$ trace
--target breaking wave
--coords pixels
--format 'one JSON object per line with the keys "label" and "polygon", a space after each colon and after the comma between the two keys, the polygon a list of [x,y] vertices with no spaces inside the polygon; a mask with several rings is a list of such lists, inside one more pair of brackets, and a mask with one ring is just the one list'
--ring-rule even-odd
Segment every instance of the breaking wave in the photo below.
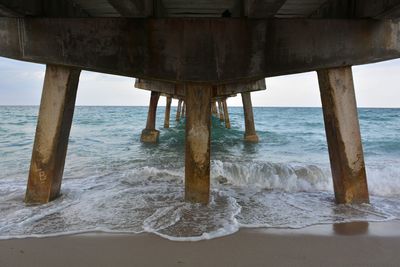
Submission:
{"label": "breaking wave", "polygon": [[183,170],[176,171],[151,167],[144,167],[123,173],[122,175],[96,176],[83,179],[65,179],[62,197],[48,204],[40,206],[26,206],[23,202],[25,183],[4,179],[0,180],[0,195],[2,200],[0,204],[0,238],[4,239],[31,236],[44,236],[96,231],[132,233],[154,233],[172,240],[199,240],[213,238],[234,233],[241,227],[299,228],[316,224],[356,221],[382,221],[400,218],[400,200],[389,193],[395,189],[388,190],[388,196],[372,196],[371,205],[335,205],[329,177],[324,170],[315,165],[279,164],[257,162],[251,164],[225,163],[215,160],[212,165],[212,189],[211,200],[208,206],[185,203],[183,199]]}
{"label": "breaking wave", "polygon": [[[231,234],[244,227],[300,228],[310,225],[357,221],[382,221],[400,219],[400,153],[399,149],[400,110],[360,110],[360,117],[363,136],[371,204],[367,205],[334,205],[333,188],[321,114],[320,109],[255,108],[257,128],[261,140],[259,144],[247,144],[243,142],[242,109],[231,108],[231,130],[226,130],[218,120],[213,119],[211,180],[212,184],[211,202],[208,206],[184,203],[184,120],[167,129],[161,129],[160,143],[156,145],[144,145],[139,142],[140,131],[145,124],[146,108],[78,107],[74,120],[62,187],[62,196],[51,203],[39,206],[26,206],[23,202],[35,127],[37,107],[0,107],[0,239],[47,236],[87,232],[153,233],[172,240],[202,240]],[[157,123],[161,126],[163,115],[162,108],[158,115]]]}

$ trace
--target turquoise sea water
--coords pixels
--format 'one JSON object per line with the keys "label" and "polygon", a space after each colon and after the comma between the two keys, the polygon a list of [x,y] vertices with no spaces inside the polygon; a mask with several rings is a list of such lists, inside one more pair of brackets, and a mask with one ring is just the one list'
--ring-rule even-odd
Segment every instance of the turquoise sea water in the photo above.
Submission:
{"label": "turquoise sea water", "polygon": [[[213,118],[211,153],[212,199],[209,207],[183,203],[184,149],[184,120],[178,123],[171,119],[171,129],[163,129],[164,107],[158,108],[157,127],[161,132],[159,145],[147,145],[139,142],[140,134],[145,125],[148,107],[76,107],[65,167],[61,198],[42,206],[25,206],[23,201],[37,118],[38,107],[2,107],[0,109],[0,238],[53,235],[80,232],[94,231],[139,233],[152,232],[173,240],[199,240],[230,234],[242,227],[269,227],[298,228],[315,224],[354,221],[373,221],[396,220],[400,219],[400,109],[360,109],[359,113],[371,200],[371,205],[335,205],[334,201],[322,112],[320,108],[254,108],[256,127],[261,142],[257,144],[243,143],[244,128],[242,108],[229,108],[232,129],[227,130],[218,119]],[[171,118],[175,117],[175,108],[172,108]]]}

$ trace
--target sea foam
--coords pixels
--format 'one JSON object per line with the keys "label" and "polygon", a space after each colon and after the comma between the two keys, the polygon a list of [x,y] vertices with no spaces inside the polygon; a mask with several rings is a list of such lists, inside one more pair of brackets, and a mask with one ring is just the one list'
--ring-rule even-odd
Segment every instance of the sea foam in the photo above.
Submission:
{"label": "sea foam", "polygon": [[[328,178],[321,169],[315,166],[284,165],[258,162],[251,166],[215,161],[212,166],[212,180],[213,188],[209,205],[191,204],[183,202],[183,172],[144,167],[133,170],[122,175],[92,177],[84,179],[65,179],[61,198],[41,206],[27,206],[22,203],[26,183],[3,179],[0,183],[0,187],[10,189],[0,191],[1,197],[0,211],[2,215],[0,219],[0,238],[4,239],[8,238],[32,236],[51,236],[58,234],[98,231],[107,232],[140,233],[146,232],[153,233],[172,240],[197,240],[213,238],[234,233],[241,227],[299,228],[316,224],[356,221],[380,221],[400,219],[400,199],[387,196],[372,196],[371,205],[335,205],[332,190],[321,191],[321,184],[325,185]],[[247,178],[242,179],[241,173],[248,173],[250,168],[252,175]],[[304,179],[306,173],[313,173],[315,177]],[[263,182],[261,173],[272,180]]]}

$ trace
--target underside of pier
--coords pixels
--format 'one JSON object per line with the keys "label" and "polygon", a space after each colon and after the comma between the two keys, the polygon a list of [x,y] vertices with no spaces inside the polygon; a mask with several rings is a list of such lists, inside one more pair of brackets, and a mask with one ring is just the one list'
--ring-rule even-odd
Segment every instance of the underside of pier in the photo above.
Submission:
{"label": "underside of pier", "polygon": [[[147,124],[141,140],[157,141],[159,133],[155,128],[155,116],[160,95],[167,96],[168,113],[164,127],[169,127],[169,111],[172,97],[180,100],[179,110],[186,115],[185,199],[192,202],[208,203],[210,188],[210,117],[214,101],[218,101],[220,114],[227,109],[226,98],[238,94],[242,95],[246,127],[245,141],[257,142],[250,96],[251,92],[265,89],[265,77],[313,71],[318,73],[336,200],[340,203],[368,202],[368,191],[351,66],[400,58],[400,0],[208,0],[196,1],[174,0],[0,0],[0,56],[26,61],[47,64],[46,73],[26,197],[27,203],[46,203],[59,195],[80,70],[87,70],[137,78],[137,88],[152,91]],[[229,116],[221,116],[229,126]]]}

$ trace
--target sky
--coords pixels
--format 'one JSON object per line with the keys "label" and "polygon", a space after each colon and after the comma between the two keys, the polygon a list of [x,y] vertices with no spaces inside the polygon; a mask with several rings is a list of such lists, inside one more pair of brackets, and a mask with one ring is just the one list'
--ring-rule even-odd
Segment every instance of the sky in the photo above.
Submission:
{"label": "sky", "polygon": [[[353,73],[358,107],[393,107],[400,108],[400,59],[384,62],[353,67]],[[150,92],[134,88],[134,79],[119,76],[83,71],[80,77],[76,105],[100,106],[104,105],[111,106],[147,106],[149,102]],[[276,77],[266,79],[267,90],[252,93],[253,106],[308,107],[320,107],[321,103],[316,71],[306,73]],[[0,105],[39,105],[44,76],[45,65],[12,60],[0,57]],[[242,106],[241,99],[239,95],[238,97],[228,99],[228,106]],[[165,99],[161,98],[159,105],[165,105]],[[173,101],[174,106],[178,101]]]}

